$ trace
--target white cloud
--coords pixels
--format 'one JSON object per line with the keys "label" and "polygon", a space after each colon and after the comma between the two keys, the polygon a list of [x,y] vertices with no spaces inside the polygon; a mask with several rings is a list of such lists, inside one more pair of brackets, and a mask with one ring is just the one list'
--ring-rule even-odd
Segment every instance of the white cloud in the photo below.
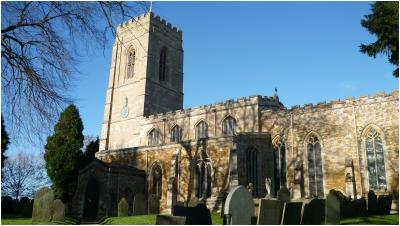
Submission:
{"label": "white cloud", "polygon": [[346,83],[341,83],[340,86],[340,88],[347,90],[351,90],[355,89],[355,87],[352,83],[348,82],[344,82]]}

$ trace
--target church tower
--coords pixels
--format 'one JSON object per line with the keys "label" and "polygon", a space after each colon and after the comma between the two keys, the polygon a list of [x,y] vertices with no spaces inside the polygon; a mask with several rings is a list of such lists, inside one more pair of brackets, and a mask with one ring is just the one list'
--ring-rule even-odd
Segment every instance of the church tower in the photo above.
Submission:
{"label": "church tower", "polygon": [[[122,140],[117,141],[117,137],[131,136],[139,132],[134,130],[139,127],[136,123],[141,116],[147,116],[164,112],[182,109],[183,105],[183,63],[182,32],[164,20],[150,12],[120,25],[117,29],[115,42],[113,46],[108,89],[107,87],[105,110],[101,136],[100,150],[107,150],[126,146],[126,141],[130,140],[130,147],[136,143],[130,138],[126,137],[126,140]],[[109,145],[114,140],[115,145]]]}

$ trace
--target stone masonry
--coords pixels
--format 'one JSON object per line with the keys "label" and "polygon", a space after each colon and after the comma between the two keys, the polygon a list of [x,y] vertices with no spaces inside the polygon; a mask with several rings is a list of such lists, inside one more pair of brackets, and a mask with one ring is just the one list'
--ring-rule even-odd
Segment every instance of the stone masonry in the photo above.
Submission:
{"label": "stone masonry", "polygon": [[[100,149],[95,158],[107,163],[115,163],[134,167],[145,172],[146,182],[143,186],[147,194],[159,195],[161,212],[170,211],[171,206],[179,202],[187,203],[196,196],[204,201],[211,210],[217,211],[221,209],[223,194],[235,184],[247,186],[252,183],[255,197],[265,197],[265,178],[271,178],[272,190],[277,190],[281,186],[287,186],[292,192],[294,199],[313,196],[310,191],[308,141],[311,136],[318,140],[321,160],[317,162],[323,169],[318,179],[321,183],[323,195],[327,195],[330,189],[346,190],[346,181],[355,181],[355,193],[346,195],[365,196],[370,189],[366,155],[366,135],[373,128],[382,140],[386,185],[385,189],[375,190],[379,193],[389,192],[398,193],[398,129],[398,90],[389,94],[379,93],[374,96],[363,96],[358,99],[333,100],[329,103],[321,102],[316,105],[308,104],[302,107],[296,106],[288,109],[279,100],[277,95],[270,97],[258,95],[189,109],[183,109],[183,63],[182,32],[152,13],[148,13],[118,26],[116,42],[113,47],[112,58],[101,136]],[[283,182],[277,183],[277,156],[275,145],[278,141],[284,146],[284,163],[279,163],[285,170]],[[128,51],[135,51],[134,76],[127,79]],[[162,51],[166,51],[166,80],[159,80],[161,57]],[[230,117],[234,119],[234,133],[227,135],[223,129],[225,120]],[[199,139],[196,130],[203,121],[207,126],[207,137]],[[350,180],[346,178],[346,161],[353,160],[354,174]],[[173,140],[172,131],[177,125],[181,130],[181,138],[178,143]],[[157,131],[157,143],[150,143],[151,131]],[[392,207],[398,209],[398,196]],[[256,158],[249,155],[249,150],[254,150]]]}

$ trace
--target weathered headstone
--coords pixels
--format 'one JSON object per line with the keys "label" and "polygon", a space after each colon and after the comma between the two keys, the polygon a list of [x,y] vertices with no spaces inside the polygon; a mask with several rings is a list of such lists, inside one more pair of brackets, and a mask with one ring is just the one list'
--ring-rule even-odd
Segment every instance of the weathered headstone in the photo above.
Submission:
{"label": "weathered headstone", "polygon": [[392,195],[390,194],[388,195],[379,195],[377,201],[377,213],[382,215],[389,214],[390,214],[392,199]]}
{"label": "weathered headstone", "polygon": [[262,199],[261,198],[260,203],[258,218],[257,225],[277,225],[281,224],[282,215],[284,204],[285,203],[279,200],[266,199]]}
{"label": "weathered headstone", "polygon": [[52,215],[54,207],[54,192],[49,188],[45,187],[36,192],[34,197],[34,201],[32,215],[32,221],[35,222],[48,222],[52,220]]}
{"label": "weathered headstone", "polygon": [[150,196],[149,194],[148,203],[148,213],[151,214],[158,214],[160,211],[160,203],[159,199],[157,195],[151,194]]}
{"label": "weathered headstone", "polygon": [[282,218],[282,225],[299,225],[301,221],[301,214],[303,203],[301,202],[287,202],[286,204],[285,202]]}
{"label": "weathered headstone", "polygon": [[201,203],[202,203],[197,197],[193,197],[189,200],[188,205],[188,207],[194,207]]}
{"label": "weathered headstone", "polygon": [[339,198],[333,190],[331,190],[327,196],[326,199],[325,218],[325,224],[328,225],[339,225],[340,223],[340,215],[341,213],[340,202]]}
{"label": "weathered headstone", "polygon": [[373,191],[371,189],[368,193],[368,214],[371,215],[377,214],[377,197]]}
{"label": "weathered headstone", "polygon": [[186,224],[189,225],[208,225],[212,224],[211,215],[211,214],[209,210],[206,206],[205,204],[199,204],[195,207],[174,206],[173,212],[175,216],[182,216],[186,217]]}
{"label": "weathered headstone", "polygon": [[163,215],[157,215],[156,218],[156,225],[185,225],[186,217],[179,216]]}
{"label": "weathered headstone", "polygon": [[325,199],[320,199],[314,198],[304,205],[302,218],[301,223],[303,225],[319,225],[324,222],[323,221],[325,212]]}
{"label": "weathered headstone", "polygon": [[147,204],[145,195],[142,193],[138,193],[134,196],[133,207],[133,215],[141,215],[146,214],[147,210]]}
{"label": "weathered headstone", "polygon": [[128,208],[129,208],[127,200],[125,198],[121,198],[121,199],[118,204],[118,217],[128,216]]}
{"label": "weathered headstone", "polygon": [[55,199],[53,203],[54,208],[53,212],[52,221],[64,221],[65,219],[65,204],[59,199]]}
{"label": "weathered headstone", "polygon": [[283,187],[279,189],[277,193],[277,199],[282,201],[285,202],[290,202],[290,192],[288,188],[284,187]]}
{"label": "weathered headstone", "polygon": [[237,186],[230,191],[227,197],[224,208],[224,214],[229,216],[228,222],[233,225],[247,225],[251,224],[251,218],[254,213],[254,204],[253,199],[251,195],[244,186]]}

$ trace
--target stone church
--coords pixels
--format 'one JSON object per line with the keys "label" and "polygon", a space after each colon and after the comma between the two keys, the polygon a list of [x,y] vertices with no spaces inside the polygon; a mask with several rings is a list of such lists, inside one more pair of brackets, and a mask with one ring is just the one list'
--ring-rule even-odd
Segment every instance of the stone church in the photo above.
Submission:
{"label": "stone church", "polygon": [[80,172],[77,193],[74,201],[79,217],[92,216],[100,217],[117,215],[117,203],[123,197],[127,199],[131,213],[135,214],[133,204],[137,194],[158,199],[160,212],[168,212],[176,203],[186,203],[195,198],[203,200],[212,211],[220,211],[223,194],[236,185],[250,186],[254,197],[262,197],[266,195],[265,180],[271,181],[273,195],[283,186],[290,188],[293,199],[325,196],[330,189],[337,189],[352,197],[366,196],[370,189],[377,193],[392,192],[396,196],[392,207],[398,210],[399,128],[399,95],[398,91],[354,98],[286,108],[279,100],[279,96],[252,96],[194,108],[183,109],[183,61],[182,32],[153,13],[148,13],[120,25],[117,30],[117,35],[113,48],[101,135],[100,148],[95,161]]}

